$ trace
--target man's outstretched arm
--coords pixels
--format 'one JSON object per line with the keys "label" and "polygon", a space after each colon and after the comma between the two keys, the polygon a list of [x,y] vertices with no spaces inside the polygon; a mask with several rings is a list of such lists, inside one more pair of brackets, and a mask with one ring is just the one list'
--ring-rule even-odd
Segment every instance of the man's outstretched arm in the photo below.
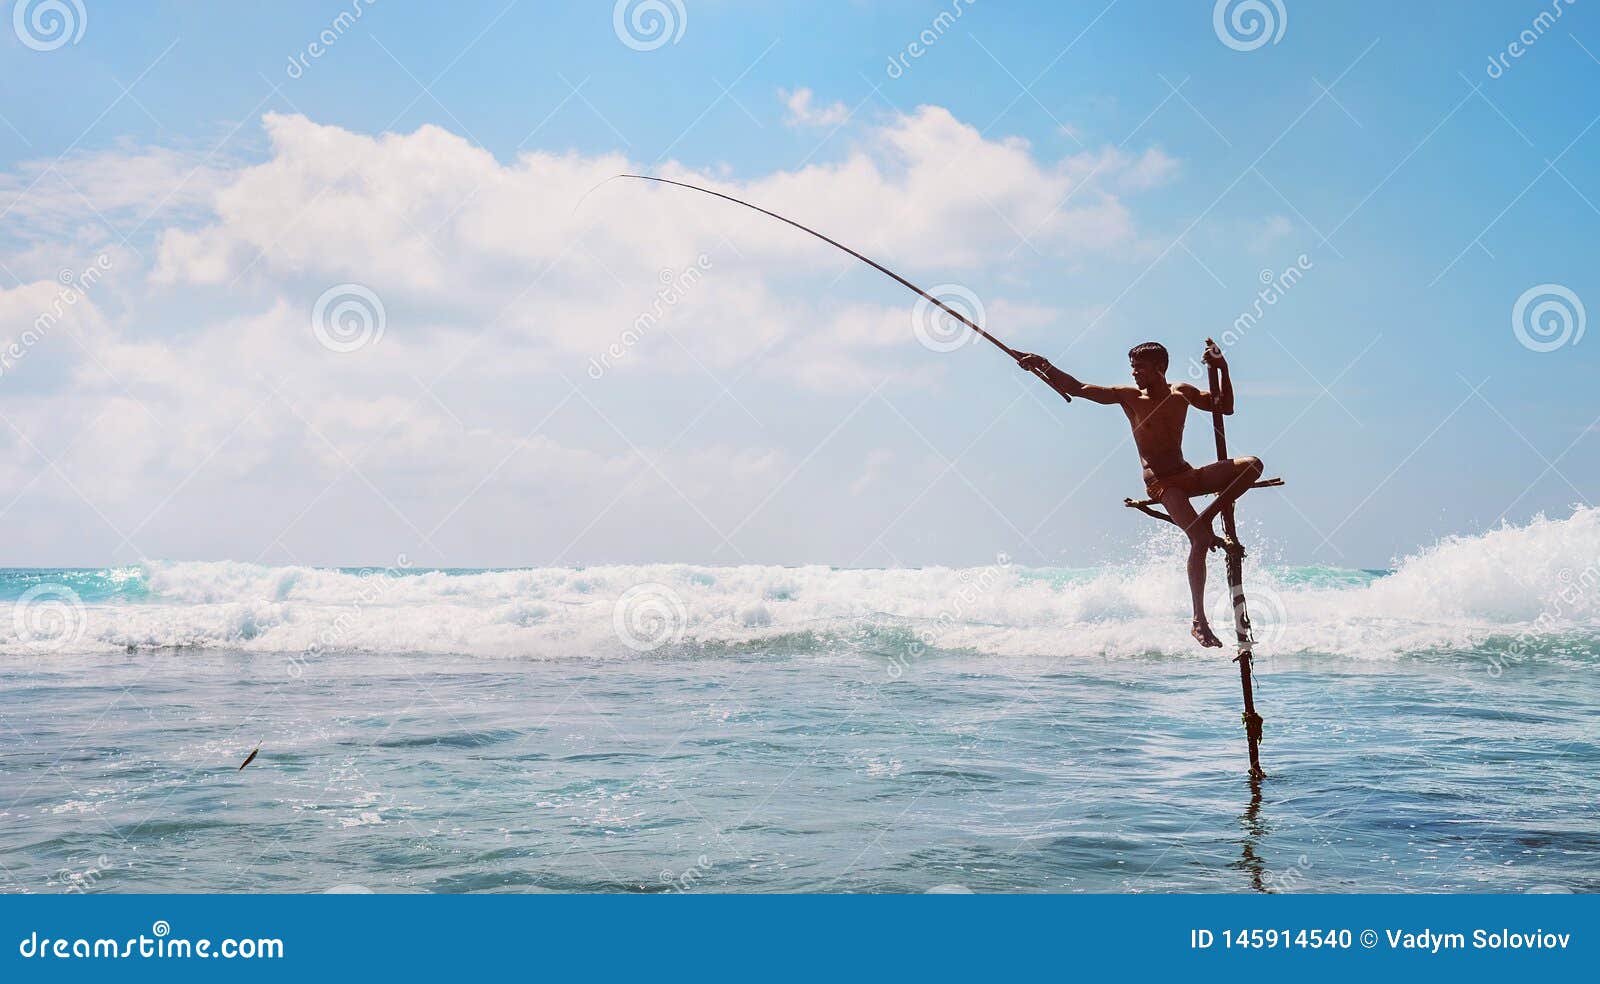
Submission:
{"label": "man's outstretched arm", "polygon": [[1035,354],[1024,354],[1017,364],[1026,371],[1044,370],[1046,380],[1055,391],[1066,397],[1080,397],[1100,404],[1113,405],[1120,404],[1123,398],[1119,388],[1082,383],[1070,374],[1056,368],[1043,357]]}

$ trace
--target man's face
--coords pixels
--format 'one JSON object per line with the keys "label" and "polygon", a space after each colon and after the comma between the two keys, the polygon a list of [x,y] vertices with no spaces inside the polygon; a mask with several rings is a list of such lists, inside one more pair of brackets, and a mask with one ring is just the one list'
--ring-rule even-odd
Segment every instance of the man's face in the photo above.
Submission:
{"label": "man's face", "polygon": [[1143,389],[1147,389],[1163,380],[1164,374],[1151,359],[1130,359],[1130,366],[1132,377],[1136,385]]}

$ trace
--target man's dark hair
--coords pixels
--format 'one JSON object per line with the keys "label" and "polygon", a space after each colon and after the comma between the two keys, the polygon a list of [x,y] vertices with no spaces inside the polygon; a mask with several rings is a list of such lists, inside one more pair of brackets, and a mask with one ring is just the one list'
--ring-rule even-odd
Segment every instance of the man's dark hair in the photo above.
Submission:
{"label": "man's dark hair", "polygon": [[1164,372],[1168,369],[1169,355],[1164,346],[1157,342],[1149,341],[1134,346],[1128,353],[1130,360],[1150,361],[1155,364],[1159,371]]}

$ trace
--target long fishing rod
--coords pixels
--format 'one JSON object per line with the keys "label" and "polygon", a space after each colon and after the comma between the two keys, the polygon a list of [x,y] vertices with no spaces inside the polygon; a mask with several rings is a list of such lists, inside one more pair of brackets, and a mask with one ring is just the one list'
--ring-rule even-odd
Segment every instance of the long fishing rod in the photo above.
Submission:
{"label": "long fishing rod", "polygon": [[[879,271],[933,304],[990,342],[1019,363],[1025,354],[1010,347],[968,318],[905,278],[861,253],[813,229],[777,213],[727,194],[676,180],[637,174],[620,174],[619,177],[650,181],[671,185],[707,194],[751,209],[790,225],[845,252]],[[1047,384],[1051,381],[1043,369],[1030,370]],[[1060,393],[1065,400],[1071,399],[1066,393]]]}

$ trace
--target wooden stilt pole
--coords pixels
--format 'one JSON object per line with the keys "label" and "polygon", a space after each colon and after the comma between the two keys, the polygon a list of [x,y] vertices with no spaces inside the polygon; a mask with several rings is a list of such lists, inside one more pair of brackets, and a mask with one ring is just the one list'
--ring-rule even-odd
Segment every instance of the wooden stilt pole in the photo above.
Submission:
{"label": "wooden stilt pole", "polygon": [[[1242,562],[1244,551],[1237,537],[1234,505],[1230,503],[1220,510],[1223,524],[1227,579],[1231,595],[1238,649],[1236,660],[1239,664],[1243,701],[1242,719],[1246,730],[1251,779],[1265,778],[1265,773],[1260,765],[1258,748],[1263,729],[1263,718],[1255,711],[1251,669],[1253,640],[1242,581]],[[1213,412],[1213,427],[1218,460],[1228,460],[1223,413]],[[1218,367],[1209,366],[1209,389],[1214,400],[1220,398],[1221,391]]]}

